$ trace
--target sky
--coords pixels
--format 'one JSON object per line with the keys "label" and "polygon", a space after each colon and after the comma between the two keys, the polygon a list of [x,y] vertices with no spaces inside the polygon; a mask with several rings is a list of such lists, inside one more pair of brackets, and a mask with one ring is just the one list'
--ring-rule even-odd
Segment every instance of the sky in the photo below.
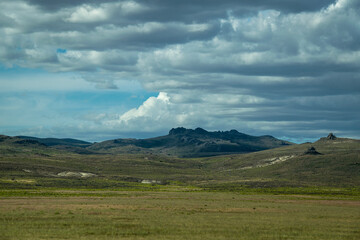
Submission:
{"label": "sky", "polygon": [[117,138],[148,138],[166,134],[173,127],[197,128],[201,127],[210,131],[235,129],[241,132],[253,135],[269,135],[296,142],[313,141],[332,132],[339,137],[360,138],[360,0],[276,0],[272,1],[264,0],[172,0],[134,1],[110,0],[1,0],[0,8],[0,134],[45,137],[76,138],[91,141],[99,141]]}

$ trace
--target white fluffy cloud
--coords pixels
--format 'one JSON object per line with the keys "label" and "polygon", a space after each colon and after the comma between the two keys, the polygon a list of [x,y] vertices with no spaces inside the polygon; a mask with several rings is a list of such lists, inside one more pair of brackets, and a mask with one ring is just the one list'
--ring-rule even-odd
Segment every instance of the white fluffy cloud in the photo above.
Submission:
{"label": "white fluffy cloud", "polygon": [[184,106],[182,106],[172,103],[169,96],[165,92],[160,92],[157,97],[151,97],[146,100],[142,105],[137,108],[132,109],[123,114],[109,120],[105,119],[103,122],[104,125],[113,128],[122,129],[128,131],[143,131],[148,132],[159,131],[163,131],[174,125],[179,126],[187,123],[186,121],[194,114],[190,111],[185,111]]}

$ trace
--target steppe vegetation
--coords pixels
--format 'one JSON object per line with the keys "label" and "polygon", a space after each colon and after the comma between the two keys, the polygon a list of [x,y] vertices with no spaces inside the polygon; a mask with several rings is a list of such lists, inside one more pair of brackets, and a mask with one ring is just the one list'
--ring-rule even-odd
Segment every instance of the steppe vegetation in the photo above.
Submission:
{"label": "steppe vegetation", "polygon": [[[360,145],[358,140],[338,139],[334,141],[322,140],[312,143],[294,145],[246,154],[238,154],[198,158],[180,158],[159,154],[83,153],[45,146],[34,141],[20,141],[16,138],[1,137],[0,145],[0,239],[360,239]],[[319,154],[310,155],[306,151],[313,146]]]}
{"label": "steppe vegetation", "polygon": [[45,190],[2,190],[0,202],[0,225],[1,239],[355,239],[360,239],[360,201],[359,196],[343,195],[339,196],[307,195],[282,195],[234,192],[208,192],[190,188],[176,188],[159,191],[144,191],[64,190],[57,189]]}

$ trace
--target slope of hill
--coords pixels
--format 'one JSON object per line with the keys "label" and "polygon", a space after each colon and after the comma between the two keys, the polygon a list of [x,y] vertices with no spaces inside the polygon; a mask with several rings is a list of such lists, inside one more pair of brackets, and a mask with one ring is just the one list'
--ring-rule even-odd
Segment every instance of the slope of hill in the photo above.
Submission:
{"label": "slope of hill", "polygon": [[247,185],[259,186],[350,186],[355,187],[360,185],[360,140],[328,137],[330,136],[322,138],[315,142],[289,146],[264,151],[241,155],[236,155],[220,156],[209,158],[206,161],[208,168],[215,169],[232,179],[237,183],[246,182]]}
{"label": "slope of hill", "polygon": [[44,145],[47,146],[58,149],[81,154],[95,154],[97,153],[86,148],[92,145],[92,143],[80,140],[68,138],[61,139],[59,138],[39,138],[27,136],[18,136],[16,137],[22,139],[25,141],[34,141]]}
{"label": "slope of hill", "polygon": [[210,132],[200,128],[196,128],[195,130],[183,128],[174,128],[176,129],[171,129],[168,135],[154,138],[144,139],[118,139],[106,141],[94,144],[87,148],[96,151],[116,153],[149,153],[162,154],[181,157],[199,157],[221,155],[232,153],[248,153],[292,144],[292,143],[280,140],[270,136],[261,136],[259,137],[247,135],[234,130],[221,132],[222,131]]}
{"label": "slope of hill", "polygon": [[19,138],[27,140],[33,140],[43,144],[47,146],[56,146],[60,145],[64,146],[83,147],[85,148],[86,147],[90,146],[92,143],[80,140],[68,138],[61,139],[57,138],[40,138],[25,136],[16,136]]}
{"label": "slope of hill", "polygon": [[116,153],[80,154],[62,149],[62,150],[47,146],[36,141],[23,139],[15,137],[0,136],[0,188],[72,187],[105,188],[128,187],[132,184],[155,183],[167,184],[172,183],[193,185],[211,189],[240,189],[245,186],[258,187],[284,187],[288,186],[299,187],[319,187],[356,187],[360,186],[360,140],[341,138],[331,139],[323,138],[317,142],[292,145],[245,154],[236,154],[198,158],[180,158],[163,155],[146,153],[130,154]]}
{"label": "slope of hill", "polygon": [[25,139],[18,137],[13,137],[2,135],[0,135],[0,145],[2,150],[7,149],[7,147],[12,148],[16,148],[19,150],[20,150],[25,147],[45,147],[46,145],[37,141],[33,139]]}

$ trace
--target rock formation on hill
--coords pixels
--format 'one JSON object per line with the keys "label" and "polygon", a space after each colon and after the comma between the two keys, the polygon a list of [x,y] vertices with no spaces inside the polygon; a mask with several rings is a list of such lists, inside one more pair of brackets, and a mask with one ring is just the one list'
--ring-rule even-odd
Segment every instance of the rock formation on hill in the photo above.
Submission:
{"label": "rock formation on hill", "polygon": [[305,154],[303,155],[319,155],[322,153],[317,152],[315,148],[313,146],[311,147],[303,153]]}
{"label": "rock formation on hill", "polygon": [[270,136],[253,136],[238,132],[237,130],[223,131],[217,131],[211,132],[201,128],[192,129],[188,129],[181,127],[170,129],[169,135],[146,139],[116,139],[94,144],[87,149],[98,151],[108,151],[122,153],[149,153],[149,152],[175,156],[188,157],[198,157],[220,155],[226,154],[245,153],[254,152],[293,144]]}
{"label": "rock formation on hill", "polygon": [[329,133],[329,134],[326,139],[329,140],[336,140],[337,138],[333,133]]}

